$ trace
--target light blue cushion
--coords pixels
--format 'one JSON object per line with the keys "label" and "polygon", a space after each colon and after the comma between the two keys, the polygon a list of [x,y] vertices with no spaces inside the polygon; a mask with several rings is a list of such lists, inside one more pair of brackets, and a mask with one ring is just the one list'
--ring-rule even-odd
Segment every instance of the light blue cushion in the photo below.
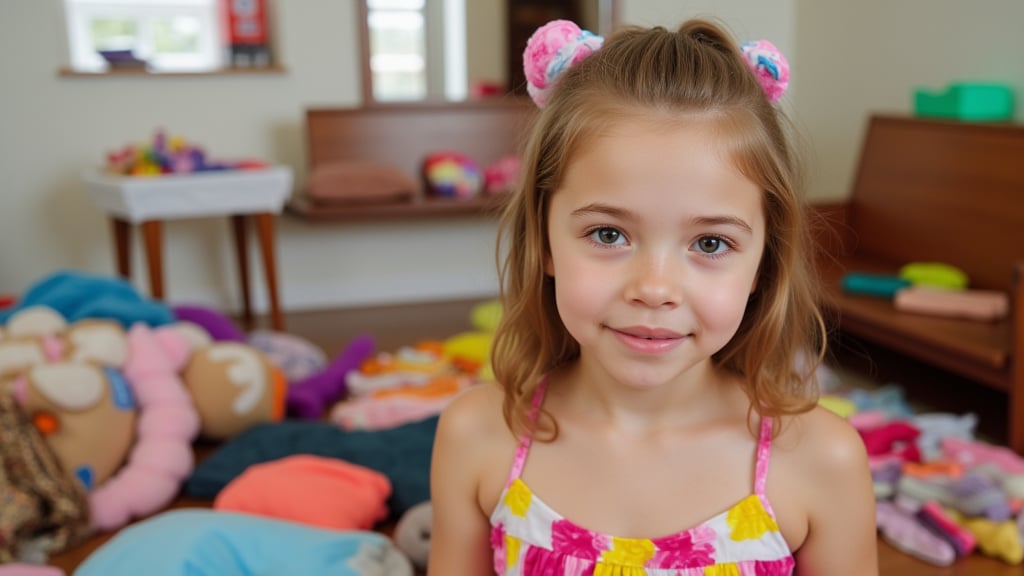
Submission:
{"label": "light blue cushion", "polygon": [[74,572],[75,576],[112,576],[145,574],[149,576],[267,576],[274,575],[305,576],[412,576],[410,561],[398,551],[388,537],[374,532],[327,530],[290,522],[249,515],[203,509],[180,509],[166,512],[125,528],[95,552]]}

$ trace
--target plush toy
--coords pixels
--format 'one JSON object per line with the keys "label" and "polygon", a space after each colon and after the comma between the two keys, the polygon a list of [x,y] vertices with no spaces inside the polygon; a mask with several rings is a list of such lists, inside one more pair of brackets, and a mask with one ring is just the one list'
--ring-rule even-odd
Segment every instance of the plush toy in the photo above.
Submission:
{"label": "plush toy", "polygon": [[314,419],[322,416],[330,403],[343,397],[347,393],[346,376],[349,372],[357,370],[362,362],[372,355],[376,345],[374,339],[368,335],[361,335],[353,339],[325,370],[306,379],[292,384],[287,392],[287,411],[290,416],[305,419]]}
{"label": "plush toy", "polygon": [[167,504],[176,495],[183,480],[193,467],[191,444],[198,430],[198,415],[178,375],[190,350],[186,334],[196,329],[174,325],[154,330],[139,322],[127,334],[117,320],[84,319],[68,325],[58,311],[37,306],[19,310],[10,318],[20,335],[0,342],[0,390],[9,391],[43,436],[64,470],[77,479],[87,492],[92,526],[101,530],[114,530],[137,516],[149,514]]}
{"label": "plush toy", "polygon": [[133,326],[128,333],[128,357],[123,371],[139,407],[136,432],[127,463],[109,480],[89,493],[93,526],[103,531],[115,530],[135,518],[149,515],[170,503],[177,494],[183,481],[192,472],[194,461],[191,445],[199,430],[199,418],[178,374],[188,354],[187,344],[171,332],[166,332],[164,339],[147,326],[140,323]]}
{"label": "plush toy", "polygon": [[430,195],[443,198],[464,199],[473,198],[480,193],[483,181],[481,171],[476,162],[464,155],[456,152],[445,151],[431,154],[426,157],[423,163],[423,174],[427,190]]}
{"label": "plush toy", "polygon": [[171,308],[176,320],[188,322],[199,326],[205,330],[214,341],[225,341],[246,342],[246,336],[227,316],[216,310],[203,306],[184,306],[180,305]]}
{"label": "plush toy", "polygon": [[8,386],[24,411],[31,416],[36,427],[44,436],[65,470],[76,476],[88,491],[108,480],[120,468],[134,441],[137,409],[130,387],[120,371],[82,362],[60,362],[35,366],[9,382]]}
{"label": "plush toy", "polygon": [[201,419],[201,436],[216,440],[230,439],[255,424],[278,421],[283,418],[287,385],[281,370],[268,360],[266,356],[252,346],[235,342],[215,342],[209,346],[195,351],[184,370],[183,379]]}
{"label": "plush toy", "polygon": [[6,323],[6,336],[9,338],[23,336],[45,336],[60,333],[66,328],[67,323],[64,317],[51,307],[43,305],[36,305],[24,308],[13,313]]}
{"label": "plush toy", "polygon": [[320,348],[305,338],[273,330],[257,330],[250,333],[248,337],[248,344],[256,348],[266,355],[271,362],[280,368],[288,382],[295,382],[309,377],[324,370],[328,362],[325,354]]}
{"label": "plush toy", "polygon": [[484,169],[484,190],[487,195],[493,196],[512,192],[520,182],[521,170],[521,159],[516,155],[506,155]]}
{"label": "plush toy", "polygon": [[432,506],[430,502],[426,501],[411,508],[403,514],[396,525],[393,537],[397,546],[410,560],[416,568],[422,570],[426,568],[430,550],[432,517]]}

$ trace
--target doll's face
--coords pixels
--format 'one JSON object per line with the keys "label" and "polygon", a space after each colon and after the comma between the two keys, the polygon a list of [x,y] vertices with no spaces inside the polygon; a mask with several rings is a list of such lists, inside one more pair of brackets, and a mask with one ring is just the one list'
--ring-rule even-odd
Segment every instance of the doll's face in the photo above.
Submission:
{"label": "doll's face", "polygon": [[31,337],[18,337],[0,340],[0,379],[12,378],[34,366],[46,363],[46,356],[41,338]]}
{"label": "doll's face", "polygon": [[88,363],[76,362],[62,362],[36,366],[7,382],[16,399],[48,442],[65,470],[77,477],[88,490],[106,481],[123,463],[133,442],[136,416],[136,406],[128,384],[118,371]]}
{"label": "doll's face", "polygon": [[64,357],[70,361],[90,362],[106,366],[119,367],[123,366],[127,357],[127,341],[125,333],[120,324],[109,320],[85,320],[71,325],[64,335],[65,347]]}

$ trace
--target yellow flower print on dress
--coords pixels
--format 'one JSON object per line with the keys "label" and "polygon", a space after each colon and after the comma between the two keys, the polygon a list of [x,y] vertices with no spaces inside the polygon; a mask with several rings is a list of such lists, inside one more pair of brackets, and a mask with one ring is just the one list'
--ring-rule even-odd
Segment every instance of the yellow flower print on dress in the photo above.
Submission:
{"label": "yellow flower print on dress", "polygon": [[736,563],[724,563],[706,567],[704,571],[704,576],[741,576],[741,573]]}
{"label": "yellow flower print on dress", "polygon": [[532,494],[525,484],[517,478],[509,487],[504,498],[504,503],[514,515],[521,517],[525,517],[532,500]]}
{"label": "yellow flower print on dress", "polygon": [[515,564],[519,556],[521,540],[517,537],[506,534],[505,539],[506,569],[511,569]]}
{"label": "yellow flower print on dress", "polygon": [[619,538],[612,537],[612,548],[603,552],[600,561],[614,565],[641,567],[655,555],[656,548],[653,542],[648,539]]}
{"label": "yellow flower print on dress", "polygon": [[766,532],[775,532],[779,530],[775,520],[769,515],[756,495],[750,495],[728,511],[726,519],[731,529],[730,536],[732,540],[737,541],[757,539],[762,537]]}

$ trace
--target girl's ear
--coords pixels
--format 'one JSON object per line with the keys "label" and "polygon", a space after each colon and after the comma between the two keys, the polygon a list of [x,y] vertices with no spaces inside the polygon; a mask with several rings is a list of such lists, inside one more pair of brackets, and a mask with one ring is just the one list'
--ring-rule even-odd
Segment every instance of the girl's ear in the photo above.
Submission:
{"label": "girl's ear", "polygon": [[544,271],[546,275],[553,278],[554,276],[554,267],[552,258],[550,253],[546,253],[544,257]]}

